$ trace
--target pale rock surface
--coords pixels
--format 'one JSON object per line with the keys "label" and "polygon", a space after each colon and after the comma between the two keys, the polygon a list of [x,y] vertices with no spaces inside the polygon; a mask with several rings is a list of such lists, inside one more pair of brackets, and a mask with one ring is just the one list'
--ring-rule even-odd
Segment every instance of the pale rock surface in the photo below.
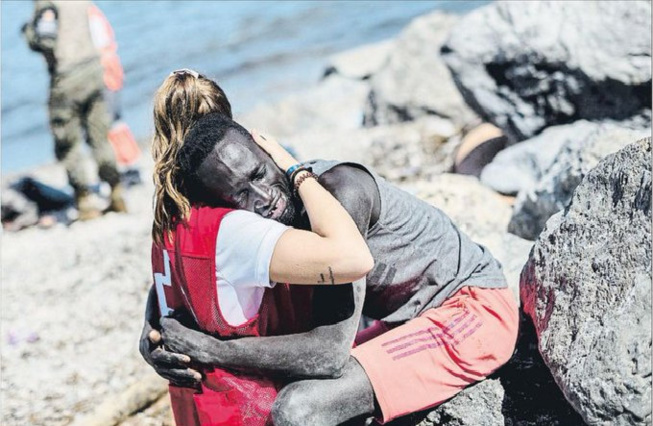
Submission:
{"label": "pale rock surface", "polygon": [[648,138],[632,144],[607,157],[588,173],[575,191],[569,207],[551,218],[536,243],[521,276],[521,298],[524,310],[532,319],[538,336],[539,348],[545,362],[568,400],[590,425],[651,425],[651,146]]}
{"label": "pale rock surface", "polygon": [[282,139],[284,143],[294,148],[300,160],[321,159],[357,162],[371,167],[381,175],[394,181],[413,180],[442,173],[450,169],[453,163],[453,153],[456,141],[455,126],[447,120],[430,116],[411,122],[365,128],[349,129],[314,129],[300,132]]}
{"label": "pale rock surface", "polygon": [[334,73],[312,88],[301,93],[292,95],[277,102],[259,105],[249,112],[234,119],[248,129],[255,128],[261,132],[273,136],[283,143],[292,136],[308,131],[321,132],[359,128],[362,124],[364,107],[369,90],[369,86],[367,82],[350,79]]}
{"label": "pale rock surface", "polygon": [[492,161],[483,169],[480,178],[483,183],[498,192],[509,195],[515,195],[521,191],[534,187],[544,174],[547,169],[551,166],[561,148],[567,144],[579,140],[583,141],[601,125],[584,120],[571,124],[556,126],[548,128],[539,135],[520,143],[509,147],[499,152]]}
{"label": "pale rock surface", "polygon": [[647,135],[651,131],[638,131],[619,127],[615,125],[606,123],[599,126],[588,135],[568,142],[561,148],[552,163],[539,180],[533,187],[520,192],[515,202],[513,215],[508,227],[509,232],[529,240],[535,240],[551,216],[566,207],[571,199],[574,190],[588,172],[597,165],[602,158]]}
{"label": "pale rock surface", "polygon": [[448,70],[440,57],[440,48],[447,36],[449,30],[460,18],[455,15],[436,12],[416,18],[398,37],[383,67],[370,78],[371,89],[364,123],[369,126],[412,120],[425,115],[436,115],[449,119],[461,128],[475,121],[476,117],[465,103],[454,83]]}
{"label": "pale rock surface", "polygon": [[390,53],[395,43],[393,39],[389,39],[380,42],[362,46],[339,53],[331,57],[327,66],[324,72],[325,77],[335,74],[340,75],[347,78],[363,80],[368,78],[375,73],[380,70],[387,60]]}
{"label": "pale rock surface", "polygon": [[546,127],[585,119],[599,121],[609,118],[620,120],[640,115],[650,122],[651,108],[651,3],[647,1],[584,1],[580,2],[548,1],[502,1],[471,11],[456,24],[442,50],[442,55],[467,103],[484,119],[500,127],[513,142],[530,138]]}

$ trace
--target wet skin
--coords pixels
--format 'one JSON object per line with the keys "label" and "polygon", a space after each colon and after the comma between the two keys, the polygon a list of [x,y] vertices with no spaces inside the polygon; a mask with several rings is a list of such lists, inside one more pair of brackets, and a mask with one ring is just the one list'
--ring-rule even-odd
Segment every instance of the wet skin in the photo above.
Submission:
{"label": "wet skin", "polygon": [[233,207],[254,212],[264,217],[276,220],[287,225],[292,225],[297,218],[296,213],[298,209],[299,200],[292,196],[291,186],[285,174],[272,160],[269,156],[256,145],[253,140],[233,130],[229,130],[222,142],[217,144],[198,169],[198,175],[207,192],[209,200],[221,200]]}
{"label": "wet skin", "polygon": [[[331,380],[300,380],[287,386],[279,393],[273,408],[273,417],[276,425],[309,424],[335,425],[360,415],[373,413],[375,406],[373,389],[362,367],[349,355],[362,310],[365,293],[364,280],[349,285],[315,288],[313,313],[314,317],[314,328],[307,332],[284,336],[248,337],[224,341],[185,326],[180,321],[170,318],[161,319],[160,325],[167,350],[146,343],[148,328],[157,328],[155,297],[151,297],[146,314],[146,323],[141,340],[141,354],[164,378],[178,377],[177,383],[189,386],[195,380],[187,362],[181,362],[172,356],[180,353],[188,356],[196,363],[236,369],[255,369],[268,375],[293,379],[335,379]],[[301,201],[293,195],[287,178],[267,154],[258,147],[252,139],[234,131],[229,131],[224,140],[218,143],[199,168],[197,174],[206,190],[208,199],[219,200],[233,207],[245,209],[296,227],[307,227],[307,218],[301,214]],[[380,199],[376,183],[368,173],[353,166],[339,165],[320,176],[320,183],[335,196],[353,218],[363,236],[376,221],[380,210]],[[155,351],[162,363],[151,359]],[[162,373],[162,365],[168,368]]]}

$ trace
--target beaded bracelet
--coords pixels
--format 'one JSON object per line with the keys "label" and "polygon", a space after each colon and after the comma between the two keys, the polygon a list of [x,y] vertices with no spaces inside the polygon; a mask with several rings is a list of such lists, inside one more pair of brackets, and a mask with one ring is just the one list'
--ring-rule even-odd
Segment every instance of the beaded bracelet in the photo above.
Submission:
{"label": "beaded bracelet", "polygon": [[312,172],[312,169],[307,168],[303,166],[302,166],[295,168],[289,177],[290,182],[293,183],[296,177],[300,172],[305,171]]}
{"label": "beaded bracelet", "polygon": [[286,173],[286,175],[289,179],[291,178],[293,174],[297,169],[302,167],[302,163],[298,163],[288,168],[285,173]]}
{"label": "beaded bracelet", "polygon": [[294,189],[295,193],[298,193],[299,188],[302,183],[308,178],[312,178],[316,180],[317,182],[318,177],[315,173],[311,172],[308,172],[299,177],[295,183],[294,181]]}

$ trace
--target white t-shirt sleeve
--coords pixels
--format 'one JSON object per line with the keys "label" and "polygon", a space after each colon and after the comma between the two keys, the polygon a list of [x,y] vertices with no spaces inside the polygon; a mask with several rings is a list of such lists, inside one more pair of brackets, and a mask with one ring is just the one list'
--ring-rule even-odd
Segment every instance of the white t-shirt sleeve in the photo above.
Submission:
{"label": "white t-shirt sleeve", "polygon": [[222,279],[228,282],[235,289],[251,287],[273,287],[274,283],[270,283],[269,270],[271,258],[278,239],[289,227],[270,219],[266,219],[254,213],[243,210],[236,210],[227,214],[223,219],[217,236],[216,257],[216,267],[218,275],[218,282]]}

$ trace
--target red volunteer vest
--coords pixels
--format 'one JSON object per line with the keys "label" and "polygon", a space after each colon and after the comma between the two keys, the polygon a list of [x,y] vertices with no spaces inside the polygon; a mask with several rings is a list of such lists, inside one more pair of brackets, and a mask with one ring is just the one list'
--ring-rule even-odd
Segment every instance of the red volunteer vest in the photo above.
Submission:
{"label": "red volunteer vest", "polygon": [[[189,221],[177,226],[172,239],[166,238],[164,245],[152,244],[153,275],[161,316],[169,315],[175,310],[182,309],[190,313],[201,330],[222,338],[287,334],[305,331],[310,325],[309,311],[311,292],[310,287],[294,288],[291,294],[290,285],[278,283],[273,289],[266,289],[258,314],[243,324],[231,325],[225,320],[219,308],[216,278],[216,241],[222,218],[233,209],[201,207],[192,209]],[[230,425],[254,426],[267,424],[271,407],[280,384],[264,378],[234,374],[218,368],[202,371],[205,378],[202,383],[200,392],[191,389],[169,386],[175,422],[179,425],[198,425],[207,426]]]}
{"label": "red volunteer vest", "polygon": [[114,32],[109,22],[101,10],[96,6],[91,4],[88,9],[89,22],[94,36],[94,42],[95,46],[100,52],[100,58],[104,72],[103,77],[105,84],[110,91],[119,91],[123,85],[123,69],[118,55]]}

